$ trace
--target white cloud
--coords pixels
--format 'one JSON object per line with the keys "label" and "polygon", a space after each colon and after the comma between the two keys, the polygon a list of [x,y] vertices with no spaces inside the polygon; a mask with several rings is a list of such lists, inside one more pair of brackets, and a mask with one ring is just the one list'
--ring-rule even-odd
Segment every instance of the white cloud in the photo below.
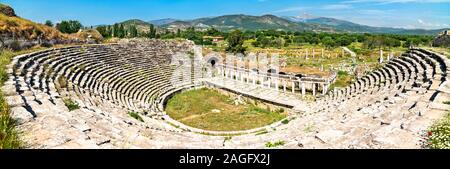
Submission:
{"label": "white cloud", "polygon": [[305,7],[288,7],[290,8],[286,8],[274,11],[271,13],[280,13],[293,12],[297,12],[302,11],[308,9]]}
{"label": "white cloud", "polygon": [[434,23],[422,20],[423,19],[417,19],[418,24],[419,23],[418,27],[428,29],[433,29],[437,28],[448,27],[448,25],[446,24]]}
{"label": "white cloud", "polygon": [[384,10],[368,9],[364,9],[360,10],[355,11],[360,14],[367,15],[376,15],[378,17],[388,17],[392,16],[393,12],[395,12],[395,10]]}
{"label": "white cloud", "polygon": [[384,4],[401,3],[450,3],[450,0],[347,0],[349,1],[344,1],[341,3],[373,3]]}
{"label": "white cloud", "polygon": [[350,5],[342,4],[333,4],[331,5],[326,5],[322,7],[322,9],[329,10],[338,10],[346,9],[350,9],[354,8]]}
{"label": "white cloud", "polygon": [[423,20],[419,19],[418,20],[418,21],[420,24],[424,24]]}

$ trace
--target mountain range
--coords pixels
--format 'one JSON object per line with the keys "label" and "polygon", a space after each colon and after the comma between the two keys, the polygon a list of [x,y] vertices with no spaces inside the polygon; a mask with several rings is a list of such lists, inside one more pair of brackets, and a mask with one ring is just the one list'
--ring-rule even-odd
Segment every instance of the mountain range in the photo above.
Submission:
{"label": "mountain range", "polygon": [[447,29],[428,30],[422,29],[408,29],[400,28],[376,27],[359,24],[348,21],[333,18],[321,17],[297,17],[268,15],[256,16],[239,14],[237,15],[226,15],[215,17],[209,17],[190,20],[181,20],[169,18],[149,21],[145,22],[145,21],[135,19],[121,22],[127,24],[136,24],[138,28],[142,27],[143,29],[151,24],[156,25],[158,28],[163,29],[175,30],[179,29],[183,30],[189,27],[195,27],[196,29],[205,30],[209,28],[215,28],[222,31],[229,31],[235,29],[256,31],[257,30],[265,30],[269,29],[289,31],[302,31],[325,32],[350,33],[378,33],[401,34],[435,35]]}

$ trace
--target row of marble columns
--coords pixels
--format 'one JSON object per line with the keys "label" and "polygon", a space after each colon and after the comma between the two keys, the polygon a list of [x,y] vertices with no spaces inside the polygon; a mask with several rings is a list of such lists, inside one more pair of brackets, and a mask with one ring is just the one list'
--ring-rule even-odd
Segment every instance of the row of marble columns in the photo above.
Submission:
{"label": "row of marble columns", "polygon": [[345,55],[345,51],[343,50],[341,50],[341,54],[339,54],[339,52],[325,52],[323,48],[318,51],[317,50],[313,48],[310,52],[309,49],[304,49],[304,52],[301,52],[298,56],[306,58],[304,59],[309,59],[310,57],[314,58],[318,57],[317,54],[321,54],[319,56],[322,58],[326,57],[329,58],[333,57],[333,53],[334,53],[334,57],[336,58],[340,55],[342,57],[346,56]]}
{"label": "row of marble columns", "polygon": [[270,76],[259,74],[255,72],[248,71],[242,70],[237,70],[233,68],[226,68],[219,66],[218,69],[218,74],[223,77],[243,82],[248,84],[259,85],[262,87],[273,88],[280,91],[280,84],[283,92],[287,92],[287,87],[290,82],[290,84],[292,93],[296,93],[296,88],[300,89],[302,95],[306,95],[306,85],[309,84],[312,86],[312,92],[313,96],[317,96],[316,95],[320,86],[322,89],[322,95],[325,95],[328,90],[329,84],[325,83],[315,82],[304,82],[297,78],[293,79],[294,78],[282,78],[275,76]]}
{"label": "row of marble columns", "polygon": [[[384,61],[384,54],[383,50],[380,49],[379,54],[380,54],[379,59],[379,63],[383,63]],[[391,51],[386,57],[386,61],[388,62],[393,58],[395,57],[394,53]]]}

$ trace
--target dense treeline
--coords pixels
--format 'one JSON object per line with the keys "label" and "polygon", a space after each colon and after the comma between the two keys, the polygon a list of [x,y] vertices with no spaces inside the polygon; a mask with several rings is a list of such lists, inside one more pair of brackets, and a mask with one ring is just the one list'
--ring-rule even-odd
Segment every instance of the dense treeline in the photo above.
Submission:
{"label": "dense treeline", "polygon": [[[70,20],[66,21],[61,21],[61,22],[56,24],[56,27],[60,32],[65,33],[75,33],[79,31],[83,26],[79,21],[73,20]],[[52,26],[53,24],[52,25],[51,21],[46,21],[46,25],[48,26]]]}
{"label": "dense treeline", "polygon": [[354,42],[360,42],[364,44],[364,47],[372,49],[374,48],[389,47],[398,47],[402,46],[405,47],[421,45],[428,45],[432,40],[432,36],[408,35],[377,34],[349,34],[345,33],[341,34],[335,33],[325,33],[303,32],[290,32],[278,31],[268,30],[270,31],[246,32],[245,35],[256,40],[252,44],[258,47],[276,47],[280,48],[292,44],[302,44],[321,45],[329,48],[343,46],[347,46]]}
{"label": "dense treeline", "polygon": [[[256,47],[271,47],[280,48],[291,45],[300,45],[304,44],[317,45],[321,45],[328,48],[332,48],[342,46],[347,46],[355,42],[359,42],[363,44],[365,48],[371,49],[389,47],[405,47],[423,45],[428,45],[432,42],[433,38],[432,36],[417,35],[404,35],[382,34],[361,34],[339,33],[326,33],[304,32],[279,31],[273,30],[265,30],[263,31],[246,31],[238,33],[242,40],[252,40],[252,45]],[[115,24],[111,26],[100,26],[96,29],[106,38],[111,37],[128,38],[139,37],[158,38],[165,39],[182,38],[191,40],[200,45],[215,45],[211,40],[203,39],[203,36],[221,36],[228,40],[231,32],[222,32],[212,28],[205,31],[199,31],[192,28],[188,28],[184,30],[169,31],[167,30],[157,32],[155,27],[152,24],[149,28],[150,31],[139,33],[134,25],[125,27],[120,24]]]}
{"label": "dense treeline", "polygon": [[119,24],[117,23],[113,25],[103,26],[99,26],[96,28],[99,33],[105,38],[117,37],[118,38],[129,38],[140,37],[155,38],[159,38],[159,34],[156,33],[156,28],[152,25],[149,26],[149,31],[145,32],[139,32],[135,25],[129,25]]}

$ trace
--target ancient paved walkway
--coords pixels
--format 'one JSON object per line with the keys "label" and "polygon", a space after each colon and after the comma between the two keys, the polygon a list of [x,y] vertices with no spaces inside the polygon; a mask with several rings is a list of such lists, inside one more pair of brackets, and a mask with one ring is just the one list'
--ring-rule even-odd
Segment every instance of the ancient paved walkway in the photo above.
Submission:
{"label": "ancient paved walkway", "polygon": [[226,78],[220,77],[205,79],[205,82],[210,85],[212,85],[216,87],[223,88],[236,92],[240,93],[244,95],[253,97],[274,103],[279,104],[286,106],[291,107],[296,111],[306,112],[310,110],[308,103],[302,100],[301,95],[295,94],[288,92],[282,92],[282,90],[277,90],[272,88],[264,87],[257,85],[250,84]]}

